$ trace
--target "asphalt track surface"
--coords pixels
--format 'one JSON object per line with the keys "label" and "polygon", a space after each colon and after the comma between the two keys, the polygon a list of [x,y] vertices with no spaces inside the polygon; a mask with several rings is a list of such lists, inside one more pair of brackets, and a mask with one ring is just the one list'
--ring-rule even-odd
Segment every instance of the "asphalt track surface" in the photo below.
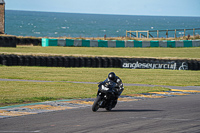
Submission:
{"label": "asphalt track surface", "polygon": [[[100,109],[96,112],[92,112],[91,106],[84,106],[82,107],[64,110],[20,116],[16,117],[8,117],[0,119],[0,132],[11,133],[29,133],[33,132],[37,133],[70,133],[74,132],[79,133],[102,133],[106,132],[117,133],[126,133],[130,132],[141,133],[147,132],[148,133],[169,133],[173,132],[180,133],[200,133],[200,93],[192,93],[188,95],[173,96],[162,98],[154,98],[143,100],[134,101],[118,102],[117,106],[113,110],[108,112],[104,109]],[[182,87],[182,89],[194,89],[200,91],[200,87]]]}

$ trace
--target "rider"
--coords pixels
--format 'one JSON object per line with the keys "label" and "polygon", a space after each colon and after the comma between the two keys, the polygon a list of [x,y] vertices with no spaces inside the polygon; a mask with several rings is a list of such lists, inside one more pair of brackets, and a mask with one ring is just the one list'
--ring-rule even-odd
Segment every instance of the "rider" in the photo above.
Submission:
{"label": "rider", "polygon": [[111,110],[109,109],[114,108],[117,103],[117,100],[118,98],[121,94],[124,89],[122,81],[118,76],[116,76],[114,72],[110,72],[108,75],[108,78],[103,82],[108,81],[112,81],[116,83],[116,89],[117,87],[116,91],[115,95],[116,93],[115,97],[116,95],[115,99],[113,99],[110,103],[108,107],[108,110]]}
{"label": "rider", "polygon": [[110,72],[108,75],[108,77],[104,82],[108,80],[108,81],[112,81],[116,83],[118,88],[117,91],[117,99],[119,97],[124,89],[123,84],[121,79],[117,76],[116,75],[114,72]]}

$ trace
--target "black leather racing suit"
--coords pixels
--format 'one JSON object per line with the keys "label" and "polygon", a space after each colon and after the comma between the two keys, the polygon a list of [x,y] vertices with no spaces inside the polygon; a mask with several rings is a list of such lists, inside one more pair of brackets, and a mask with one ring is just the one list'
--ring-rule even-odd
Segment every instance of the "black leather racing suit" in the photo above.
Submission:
{"label": "black leather racing suit", "polygon": [[[112,108],[114,108],[117,103],[117,100],[118,98],[121,94],[124,89],[122,81],[117,75],[115,79],[113,82],[114,82],[118,85],[116,85],[117,87],[116,88],[117,94],[114,96],[116,96],[115,99],[113,99],[110,103],[109,107]],[[102,82],[102,83],[110,80],[108,77],[107,79]]]}
{"label": "black leather racing suit", "polygon": [[[120,96],[124,89],[122,81],[117,75],[115,79],[116,80],[112,81],[116,83],[118,87],[117,86],[118,90],[117,88],[117,94],[118,92],[117,97],[119,97]],[[108,78],[107,79],[103,81],[103,82],[111,80]]]}

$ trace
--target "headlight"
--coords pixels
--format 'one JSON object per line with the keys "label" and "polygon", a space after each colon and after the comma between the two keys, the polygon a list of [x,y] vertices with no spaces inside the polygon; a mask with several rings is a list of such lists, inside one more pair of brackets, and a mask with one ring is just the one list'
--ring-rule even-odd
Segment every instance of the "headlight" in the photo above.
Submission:
{"label": "headlight", "polygon": [[103,85],[102,86],[102,90],[105,90],[106,91],[110,89],[108,88]]}

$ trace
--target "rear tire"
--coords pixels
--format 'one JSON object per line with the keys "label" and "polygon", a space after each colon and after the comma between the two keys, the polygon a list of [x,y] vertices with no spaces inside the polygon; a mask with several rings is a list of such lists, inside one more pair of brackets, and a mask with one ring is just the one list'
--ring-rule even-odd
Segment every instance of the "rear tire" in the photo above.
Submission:
{"label": "rear tire", "polygon": [[92,111],[95,112],[99,109],[99,101],[101,101],[101,97],[99,96],[98,95],[94,102],[92,106]]}

